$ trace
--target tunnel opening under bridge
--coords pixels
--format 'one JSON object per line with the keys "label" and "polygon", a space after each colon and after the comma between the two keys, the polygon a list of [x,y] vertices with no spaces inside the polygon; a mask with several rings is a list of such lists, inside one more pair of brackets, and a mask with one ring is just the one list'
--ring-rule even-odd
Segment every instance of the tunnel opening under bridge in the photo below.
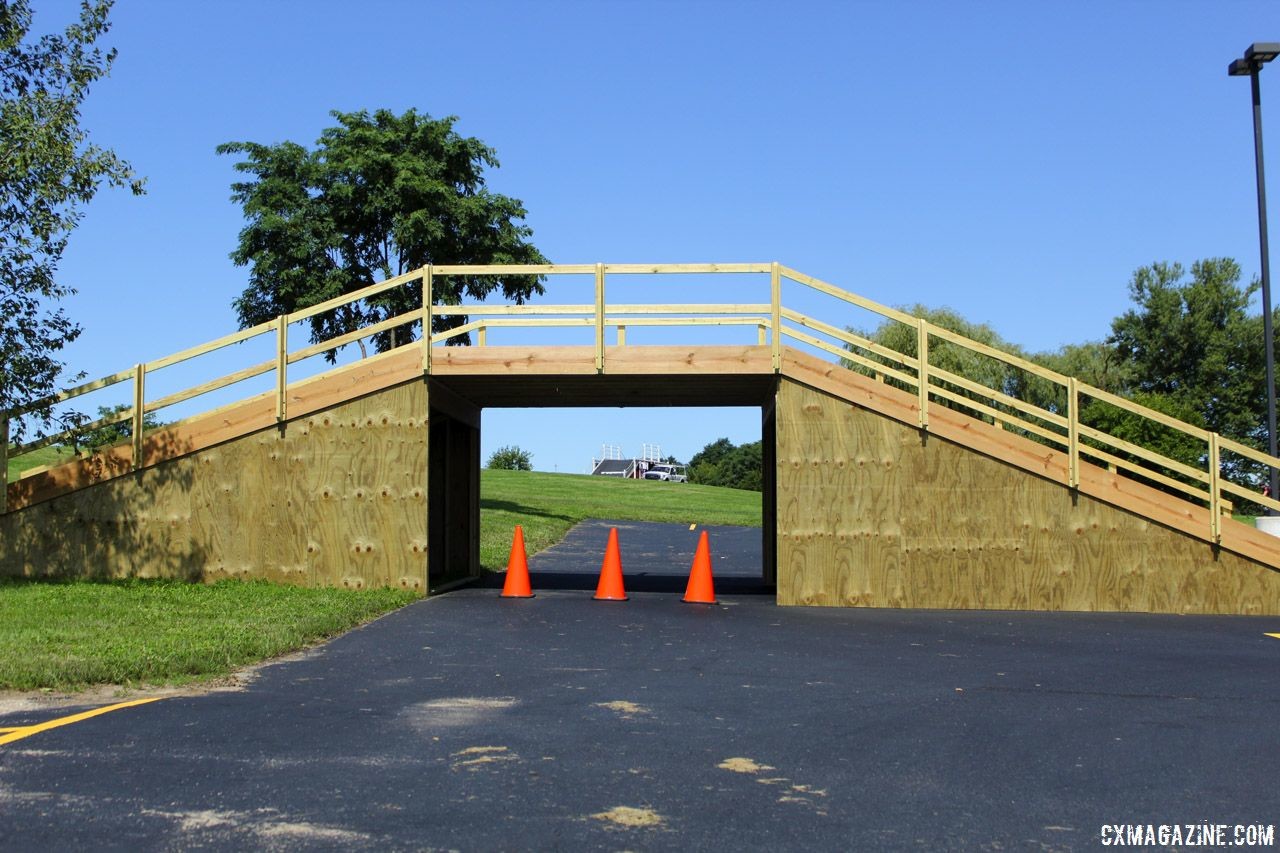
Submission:
{"label": "tunnel opening under bridge", "polygon": [[[505,568],[506,553],[481,555],[481,525],[508,525],[525,509],[498,495],[488,498],[482,494],[481,469],[485,465],[486,423],[501,431],[500,444],[520,444],[505,410],[621,409],[625,411],[664,409],[673,421],[692,409],[704,418],[707,409],[730,408],[752,411],[758,420],[761,451],[760,527],[744,530],[732,525],[707,524],[692,517],[677,531],[672,524],[652,525],[630,519],[600,518],[577,526],[565,540],[530,560],[535,582],[548,589],[593,589],[599,572],[609,525],[619,527],[624,574],[630,591],[683,591],[699,533],[709,531],[714,565],[724,569],[716,578],[718,592],[773,594],[776,576],[775,399],[778,379],[770,374],[617,376],[595,374],[574,376],[454,376],[429,379],[428,519],[429,539],[428,588],[439,590],[482,577],[495,582],[490,570]],[[585,454],[601,450],[593,435],[581,438]],[[674,484],[637,481],[635,488],[678,489]],[[708,443],[717,437],[715,419],[705,423]],[[587,473],[588,456],[574,473]],[[717,542],[723,546],[717,559]]]}

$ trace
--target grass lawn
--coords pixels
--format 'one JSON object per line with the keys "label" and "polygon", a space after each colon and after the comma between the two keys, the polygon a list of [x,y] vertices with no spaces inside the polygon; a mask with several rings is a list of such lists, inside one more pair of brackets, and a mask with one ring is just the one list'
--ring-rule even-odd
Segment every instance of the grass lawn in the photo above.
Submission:
{"label": "grass lawn", "polygon": [[582,475],[494,470],[481,471],[481,530],[480,557],[483,568],[494,571],[505,570],[515,524],[522,525],[528,553],[532,554],[558,542],[573,524],[588,518],[728,525],[757,526],[761,525],[762,493],[706,486]]}
{"label": "grass lawn", "polygon": [[0,581],[0,688],[26,690],[41,688],[67,689],[93,684],[179,684],[229,674],[234,668],[285,653],[342,632],[417,598],[416,594],[396,589],[368,590],[310,589],[259,582],[224,581],[211,586],[175,581],[132,581],[112,582]]}
{"label": "grass lawn", "polygon": [[8,481],[13,482],[21,472],[33,468],[60,463],[74,457],[75,453],[70,448],[56,445],[37,450],[16,458],[10,457],[7,461]]}

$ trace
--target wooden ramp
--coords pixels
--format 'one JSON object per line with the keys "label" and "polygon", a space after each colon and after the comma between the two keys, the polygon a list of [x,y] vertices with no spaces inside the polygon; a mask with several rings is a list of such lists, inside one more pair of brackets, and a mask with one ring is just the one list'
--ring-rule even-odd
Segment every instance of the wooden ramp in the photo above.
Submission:
{"label": "wooden ramp", "polygon": [[[437,306],[425,299],[422,326],[436,313],[496,314],[432,336],[431,346],[415,343],[303,381],[288,382],[287,366],[338,344],[333,340],[290,353],[287,327],[316,309],[81,386],[92,391],[116,382],[133,382],[136,403],[123,417],[139,427],[144,414],[220,386],[218,381],[148,403],[143,379],[154,371],[258,334],[277,334],[279,358],[229,376],[276,371],[276,390],[154,430],[139,430],[123,445],[9,482],[0,519],[0,576],[172,576],[200,580],[259,577],[310,585],[442,587],[478,574],[480,414],[485,407],[734,405],[760,407],[765,451],[764,573],[777,583],[779,603],[808,605],[1280,614],[1280,541],[1230,518],[1230,498],[1276,503],[1226,476],[1218,458],[1223,451],[1273,463],[1266,455],[1205,432],[1208,466],[1201,471],[1105,435],[1079,419],[1079,399],[1109,396],[775,264],[537,268],[546,272],[595,273],[597,304],[538,308],[529,326],[588,321],[595,329],[594,346],[487,346],[485,331],[520,325],[519,307]],[[613,272],[770,273],[771,301],[741,304],[608,306],[603,297],[604,275]],[[1062,386],[1066,403],[1044,410],[928,364],[929,344],[969,347]],[[784,279],[913,326],[921,337],[914,353],[896,353],[783,305]],[[626,345],[623,329],[678,322],[692,325],[739,325],[759,331],[755,345]],[[482,346],[444,346],[466,332],[478,332]],[[1114,404],[1164,423],[1169,419],[1117,398]],[[609,325],[618,326],[617,346],[604,341]]]}

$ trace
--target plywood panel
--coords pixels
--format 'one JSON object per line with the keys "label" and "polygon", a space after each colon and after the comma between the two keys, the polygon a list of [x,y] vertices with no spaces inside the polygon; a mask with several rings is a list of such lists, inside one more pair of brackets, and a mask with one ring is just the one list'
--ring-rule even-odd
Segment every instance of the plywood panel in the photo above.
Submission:
{"label": "plywood panel", "polygon": [[1039,475],[785,378],[779,388],[776,410],[779,603],[812,605],[1280,614],[1280,572],[1069,488],[1052,478]]}
{"label": "plywood panel", "polygon": [[426,573],[427,391],[421,378],[266,429],[0,517],[0,573],[23,576],[167,576],[206,580],[235,577],[314,585],[423,587]]}

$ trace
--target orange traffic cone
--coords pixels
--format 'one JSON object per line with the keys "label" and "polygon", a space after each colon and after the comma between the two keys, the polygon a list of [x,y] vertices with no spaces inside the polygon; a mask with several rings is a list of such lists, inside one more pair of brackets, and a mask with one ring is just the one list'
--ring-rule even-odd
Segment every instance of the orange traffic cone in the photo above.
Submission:
{"label": "orange traffic cone", "polygon": [[509,557],[505,581],[501,597],[516,598],[534,598],[531,588],[525,544],[521,525],[516,525],[514,533],[513,542]]}
{"label": "orange traffic cone", "polygon": [[708,532],[704,530],[701,535],[696,551],[685,595],[682,600],[685,602],[707,604],[717,604],[714,592],[709,546]]}
{"label": "orange traffic cone", "polygon": [[617,529],[611,528],[597,589],[594,600],[621,601],[629,600],[624,588]]}

